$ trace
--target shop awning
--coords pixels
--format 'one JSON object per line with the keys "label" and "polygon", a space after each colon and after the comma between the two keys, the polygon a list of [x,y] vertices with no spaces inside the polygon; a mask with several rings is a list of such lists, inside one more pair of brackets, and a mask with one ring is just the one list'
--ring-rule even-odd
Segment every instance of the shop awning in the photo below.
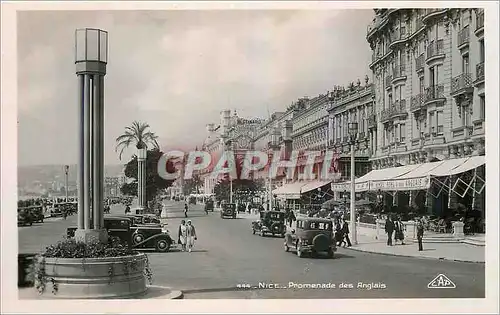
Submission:
{"label": "shop awning", "polygon": [[387,191],[397,191],[402,190],[406,191],[413,190],[424,190],[430,188],[430,172],[445,163],[445,161],[440,161],[434,162],[412,165],[415,167],[409,171],[402,174],[392,179],[381,181],[376,181],[372,182],[371,187],[376,190]]}
{"label": "shop awning", "polygon": [[476,156],[468,158],[464,163],[463,163],[457,167],[451,170],[446,176],[450,176],[460,174],[474,169],[485,164],[485,156]]}
{"label": "shop awning", "polygon": [[[455,159],[404,166],[377,170],[372,171],[360,178],[356,179],[356,191],[361,192],[369,190],[376,191],[395,191],[424,190],[429,188],[433,177],[442,177],[455,175],[472,170],[485,164],[485,156],[475,156],[473,157]],[[346,191],[350,190],[350,182],[332,184],[332,191]]]}
{"label": "shop awning", "polygon": [[301,192],[302,194],[305,193],[315,190],[331,183],[331,181],[322,181],[317,180],[306,183],[304,186],[301,187]]}
{"label": "shop awning", "polygon": [[456,159],[452,159],[443,161],[439,166],[433,169],[429,172],[429,175],[436,177],[441,177],[448,176],[454,172],[452,171],[469,159],[470,158],[460,158]]}
{"label": "shop awning", "polygon": [[[399,176],[403,175],[411,171],[420,166],[420,163],[415,165],[409,165],[405,166],[374,170],[359,178],[355,180],[356,188],[355,188],[357,192],[362,192],[370,190],[377,190],[380,188],[372,189],[374,183],[377,183],[378,186],[383,186],[381,183],[395,178]],[[350,181],[346,182],[332,184],[332,191],[346,191],[350,190]]]}
{"label": "shop awning", "polygon": [[273,191],[272,193],[281,199],[300,199],[301,195],[301,188],[306,184],[308,183],[305,182],[293,182],[295,183],[286,184],[274,190]]}

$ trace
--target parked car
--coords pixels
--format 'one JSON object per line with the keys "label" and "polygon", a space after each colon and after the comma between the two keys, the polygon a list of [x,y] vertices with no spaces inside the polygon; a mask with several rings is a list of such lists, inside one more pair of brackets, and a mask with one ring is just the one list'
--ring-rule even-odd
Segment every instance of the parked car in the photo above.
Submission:
{"label": "parked car", "polygon": [[260,211],[260,219],[252,222],[252,232],[254,235],[258,231],[261,236],[265,236],[267,234],[271,234],[274,236],[277,234],[284,238],[286,230],[285,219],[285,213],[277,211]]}
{"label": "parked car", "polygon": [[232,219],[236,218],[236,204],[232,203],[225,203],[227,204],[222,204],[222,207],[220,213],[221,218],[231,217]]}
{"label": "parked car", "polygon": [[18,225],[24,226],[26,225],[30,225],[30,227],[33,223],[33,217],[30,210],[26,208],[20,208],[22,209],[18,209],[18,216],[17,214],[18,221]]}
{"label": "parked car", "polygon": [[131,226],[161,226],[161,224],[158,219],[158,222],[154,222],[150,221],[152,220],[149,215],[131,214],[120,214],[116,215],[110,215],[110,217],[120,217],[127,218],[131,220]]}
{"label": "parked car", "polygon": [[44,223],[44,215],[42,206],[36,206],[34,207],[30,207],[29,210],[32,216],[33,223],[34,222]]}
{"label": "parked car", "polygon": [[[140,249],[150,249],[152,248],[160,252],[166,252],[175,244],[168,231],[160,226],[149,226],[141,225],[143,226],[134,225],[131,218],[117,216],[115,217],[104,217],[104,226],[108,232],[108,235],[118,237],[123,241],[133,248]],[[69,227],[67,230],[67,237],[74,237],[77,227]]]}
{"label": "parked car", "polygon": [[295,228],[285,234],[284,248],[287,253],[291,249],[297,252],[297,256],[302,257],[309,253],[312,257],[316,257],[318,253],[326,253],[328,257],[333,258],[334,253],[336,250],[336,246],[333,234],[333,225],[332,220],[321,218],[298,217]]}

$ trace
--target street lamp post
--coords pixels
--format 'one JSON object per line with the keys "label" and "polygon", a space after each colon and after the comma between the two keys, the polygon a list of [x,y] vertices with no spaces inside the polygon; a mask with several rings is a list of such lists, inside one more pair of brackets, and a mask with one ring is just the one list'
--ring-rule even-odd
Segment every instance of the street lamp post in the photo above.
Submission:
{"label": "street lamp post", "polygon": [[351,154],[351,164],[350,168],[351,172],[351,190],[350,211],[351,239],[353,244],[357,244],[356,218],[355,203],[355,145],[357,136],[358,128],[358,124],[355,122],[351,122],[348,126],[350,138]]}
{"label": "street lamp post", "polygon": [[[232,205],[233,201],[233,179],[231,175],[230,177],[230,202]],[[233,143],[231,140],[231,152],[233,152]]]}
{"label": "street lamp post", "polygon": [[[270,139],[269,145],[274,157],[274,155],[276,151],[279,147],[279,138],[280,132],[278,128],[274,128],[272,131]],[[271,168],[269,168],[268,181],[269,186],[268,205],[269,211],[272,211],[273,202],[272,185],[272,175]]]}
{"label": "street lamp post", "polygon": [[140,213],[143,213],[146,208],[147,208],[146,203],[146,168],[147,148],[138,149],[138,156],[137,154],[138,162],[138,204]]}
{"label": "street lamp post", "polygon": [[78,133],[79,137],[78,146],[78,169],[77,173],[78,181],[78,225],[75,235],[75,239],[86,242],[93,238],[97,238],[103,242],[107,241],[107,232],[104,228],[103,199],[104,189],[104,77],[106,75],[108,32],[98,29],[85,28],[75,30],[75,63],[78,80]]}
{"label": "street lamp post", "polygon": [[68,177],[69,165],[65,165],[65,195],[66,202],[68,202]]}

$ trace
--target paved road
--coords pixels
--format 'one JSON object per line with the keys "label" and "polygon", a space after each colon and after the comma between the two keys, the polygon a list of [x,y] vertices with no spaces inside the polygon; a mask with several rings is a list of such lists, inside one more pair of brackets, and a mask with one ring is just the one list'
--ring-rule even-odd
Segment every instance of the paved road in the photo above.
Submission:
{"label": "paved road", "polygon": [[[252,235],[250,227],[251,220],[243,218],[221,220],[217,211],[206,216],[199,206],[192,206],[189,215],[197,229],[198,239],[195,249],[192,253],[180,252],[176,250],[168,253],[150,253],[149,256],[154,275],[154,284],[167,285],[184,291],[186,298],[378,298],[419,298],[448,297],[479,298],[485,295],[484,264],[475,264],[388,256],[363,253],[340,248],[334,259],[325,259],[299,258],[295,254],[283,252],[283,239]],[[58,221],[40,226],[19,229],[20,252],[32,251],[40,248],[40,244],[49,244],[64,233],[65,227],[76,221],[74,216],[65,221]],[[331,283],[337,286],[332,289],[237,289],[238,285],[258,286],[259,282],[268,284],[277,283],[287,287],[291,281],[296,284]],[[168,226],[175,239],[179,222],[183,217],[183,203],[168,202],[169,210]],[[456,284],[456,289],[428,289],[426,285],[439,274],[444,274]],[[385,284],[385,289],[368,288],[368,284]],[[343,283],[347,285],[352,284],[354,288],[338,288]],[[357,288],[359,282],[364,283],[366,288]],[[120,208],[111,211],[122,211]]]}

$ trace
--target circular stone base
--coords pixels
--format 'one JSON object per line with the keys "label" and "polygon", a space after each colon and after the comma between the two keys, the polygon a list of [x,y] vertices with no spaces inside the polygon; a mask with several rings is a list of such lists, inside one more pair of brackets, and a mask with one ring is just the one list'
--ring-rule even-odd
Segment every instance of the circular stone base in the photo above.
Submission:
{"label": "circular stone base", "polygon": [[[176,290],[172,290],[171,288],[162,286],[147,286],[147,291],[143,294],[135,296],[123,297],[119,299],[182,299],[183,295],[182,291]],[[40,296],[34,287],[27,288],[18,288],[18,296],[20,300],[47,300],[56,299],[49,291]]]}

